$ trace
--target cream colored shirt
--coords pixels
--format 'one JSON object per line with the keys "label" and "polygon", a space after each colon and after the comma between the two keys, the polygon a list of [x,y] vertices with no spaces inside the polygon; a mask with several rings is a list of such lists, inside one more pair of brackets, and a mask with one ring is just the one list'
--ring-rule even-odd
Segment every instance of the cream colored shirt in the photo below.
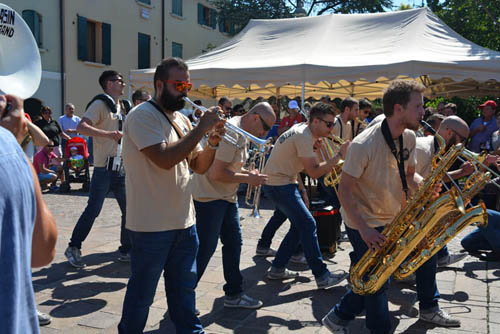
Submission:
{"label": "cream colored shirt", "polygon": [[[400,210],[403,197],[403,190],[397,162],[382,134],[381,122],[366,129],[353,140],[349,147],[342,171],[357,179],[360,186],[350,190],[357,201],[357,210],[364,222],[371,227],[383,226],[391,222]],[[416,166],[416,156],[415,152],[416,138],[414,132],[406,129],[403,134],[403,145],[409,152],[409,159],[405,161],[405,169],[407,172],[409,166]],[[353,228],[343,208],[341,208],[342,217],[347,226]],[[399,142],[396,138],[395,144],[399,154]]]}
{"label": "cream colored shirt", "polygon": [[316,154],[313,150],[314,139],[307,123],[300,123],[295,125],[280,136],[277,140],[264,169],[264,174],[268,175],[267,185],[277,186],[297,183],[297,174],[302,171],[304,167],[300,158],[316,157]]}
{"label": "cream colored shirt", "polygon": [[431,173],[432,169],[432,159],[435,153],[434,146],[434,136],[428,136],[424,137],[420,137],[416,138],[416,157],[417,161],[416,166],[416,172],[425,178]]}
{"label": "cream colored shirt", "polygon": [[[119,122],[118,120],[122,112],[121,110],[120,103],[117,104],[117,113],[112,113],[103,100],[95,100],[86,111],[83,116],[92,121],[92,126],[99,129],[109,131],[119,131]],[[115,140],[107,138],[95,136],[93,139],[93,145],[94,167],[106,167],[107,158],[116,156],[117,150],[117,143]]]}
{"label": "cream colored shirt", "polygon": [[[217,200],[224,200],[235,204],[237,200],[237,190],[240,183],[228,183],[210,180],[207,175],[208,173],[203,174],[205,175],[194,174],[193,179],[193,197],[196,201],[207,202]],[[236,136],[231,136],[237,141],[237,145],[232,144],[223,139],[219,144],[214,159],[229,163],[227,168],[233,172],[240,172],[248,157],[247,146],[247,140],[242,136],[234,135]],[[241,117],[233,117],[228,122],[241,128]]]}
{"label": "cream colored shirt", "polygon": [[352,140],[352,131],[351,120],[346,123],[343,122],[341,116],[340,118],[340,115],[335,118],[335,124],[332,131],[334,135],[344,140]]}
{"label": "cream colored shirt", "polygon": [[[130,112],[124,125],[123,148],[123,155],[126,174],[126,198],[127,202],[126,221],[126,227],[130,230],[140,232],[157,232],[188,228],[195,223],[195,213],[192,199],[191,178],[187,161],[184,159],[169,170],[162,169],[152,162],[141,150],[147,147],[162,143],[172,143],[178,141],[179,137],[167,120],[152,104],[146,102],[139,105]],[[176,123],[184,134],[188,133],[192,128],[188,118],[178,112],[174,112],[169,118]],[[202,151],[199,143],[193,152]]]}

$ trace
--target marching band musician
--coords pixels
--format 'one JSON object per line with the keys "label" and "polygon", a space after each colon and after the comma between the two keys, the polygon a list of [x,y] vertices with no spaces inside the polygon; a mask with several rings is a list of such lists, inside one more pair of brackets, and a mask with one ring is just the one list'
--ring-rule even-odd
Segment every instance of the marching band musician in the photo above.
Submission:
{"label": "marching band musician", "polygon": [[316,222],[305,204],[307,200],[306,189],[297,185],[297,175],[303,170],[313,178],[317,178],[331,171],[347,149],[347,143],[342,146],[341,153],[324,162],[318,162],[313,147],[314,142],[329,135],[336,119],[333,106],[319,102],[311,108],[309,122],[297,124],[282,134],[278,139],[263,172],[268,175],[268,180],[263,187],[266,194],[279,210],[285,214],[291,223],[290,229],[280,245],[267,277],[278,280],[297,277],[299,273],[293,273],[284,268],[292,255],[296,250],[300,240],[307,262],[315,277],[318,289],[327,289],[339,283],[347,277],[347,272],[331,273],[323,261],[318,242],[316,230]]}
{"label": "marching band musician", "polygon": [[333,134],[340,138],[344,140],[351,140],[359,133],[355,127],[355,121],[358,116],[359,108],[359,104],[357,100],[350,97],[346,97],[341,103],[341,111],[340,115],[336,116],[335,123],[333,130]]}
{"label": "marching band musician", "polygon": [[[267,176],[256,170],[248,171],[242,168],[248,158],[247,138],[232,132],[225,135],[231,136],[235,143],[231,143],[225,140],[221,141],[216,151],[214,162],[206,174],[194,176],[193,198],[196,211],[196,226],[199,238],[199,249],[197,257],[197,267],[198,281],[200,280],[212,256],[216,249],[219,237],[223,245],[222,250],[222,256],[224,275],[226,282],[223,288],[225,293],[224,307],[257,309],[262,306],[262,302],[252,298],[243,293],[243,278],[239,268],[242,243],[242,236],[239,218],[237,195],[238,185],[245,182],[250,186],[259,186],[267,180]],[[228,122],[257,137],[265,137],[273,125],[276,119],[273,109],[266,101],[254,106],[249,112],[242,116],[234,116]]]}
{"label": "marching band musician", "polygon": [[[416,160],[416,136],[412,130],[417,130],[424,114],[423,99],[424,86],[412,80],[394,80],[384,92],[383,102],[386,119],[366,129],[354,139],[349,148],[344,164],[339,189],[339,197],[342,205],[341,212],[348,236],[353,248],[351,259],[353,265],[358,262],[368,249],[374,250],[379,249],[387,240],[381,233],[385,225],[391,223],[400,210],[407,197],[408,191],[417,189],[423,178],[415,172]],[[359,295],[350,290],[343,296],[341,300],[321,321],[333,333],[348,333],[347,323],[366,310],[366,325],[372,334],[385,334],[390,332],[392,326],[390,321],[386,291],[389,284],[389,279],[381,289],[373,294]],[[425,310],[421,299],[421,307],[420,319],[443,326],[460,326],[459,322],[453,319],[436,305]],[[439,185],[432,189],[434,197],[438,196]]]}
{"label": "marching band musician", "polygon": [[[119,333],[142,333],[144,329],[160,276],[163,272],[169,313],[178,333],[203,334],[203,328],[195,312],[196,258],[198,247],[194,207],[192,200],[190,169],[197,173],[205,173],[212,163],[215,156],[215,150],[225,130],[216,110],[210,110],[204,113],[194,130],[187,117],[178,112],[185,106],[183,98],[192,87],[187,66],[180,58],[167,58],[158,65],[154,77],[155,98],[136,106],[125,120],[123,156],[126,169],[127,205],[126,227],[129,231],[132,245],[131,254],[131,276],[128,282],[121,319],[118,327]],[[208,139],[209,145],[203,149],[198,143],[207,132],[211,133]]]}

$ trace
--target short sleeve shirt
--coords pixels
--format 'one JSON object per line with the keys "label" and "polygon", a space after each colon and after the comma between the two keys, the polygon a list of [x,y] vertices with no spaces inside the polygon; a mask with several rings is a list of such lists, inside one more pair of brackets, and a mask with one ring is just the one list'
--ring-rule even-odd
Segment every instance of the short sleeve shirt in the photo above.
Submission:
{"label": "short sleeve shirt", "polygon": [[417,162],[415,170],[420,175],[425,178],[431,173],[432,169],[432,159],[435,153],[434,146],[434,136],[428,136],[424,137],[420,137],[416,138],[416,156]]}
{"label": "short sleeve shirt", "polygon": [[43,148],[35,154],[33,161],[34,167],[38,175],[39,174],[41,173],[41,169],[39,167],[40,164],[48,169],[49,165],[49,164],[52,159],[57,158],[57,156],[54,152],[50,152],[48,155]]}
{"label": "short sleeve shirt", "polygon": [[[381,130],[381,122],[371,127],[366,129],[353,140],[349,147],[342,171],[357,179],[360,186],[350,190],[357,201],[357,209],[362,219],[371,227],[383,226],[391,222],[400,210],[403,197],[403,190],[397,162],[385,140]],[[406,129],[403,134],[403,147],[409,151],[409,159],[405,161],[405,171],[410,166],[416,166],[416,158],[415,149],[416,141],[415,132]],[[353,227],[343,208],[341,208],[342,217],[347,226]],[[399,144],[396,138],[395,143],[399,155]]]}
{"label": "short sleeve shirt", "polygon": [[[211,180],[208,177],[206,172],[204,175],[194,174],[193,179],[193,197],[196,201],[205,202],[216,200],[224,200],[235,204],[237,200],[237,195],[238,183],[227,183]],[[237,145],[232,144],[224,140],[221,141],[215,155],[214,159],[229,163],[227,168],[233,172],[240,172],[244,164],[248,158],[247,147],[247,142],[245,138],[239,135],[235,140],[237,140]],[[228,121],[233,124],[240,127],[241,117],[233,117]]]}
{"label": "short sleeve shirt", "polygon": [[268,174],[268,180],[265,184],[277,186],[297,183],[297,174],[303,170],[304,168],[301,158],[305,158],[316,157],[313,147],[314,140],[310,129],[307,123],[300,123],[285,131],[277,140],[264,169],[264,174]]}
{"label": "short sleeve shirt", "polygon": [[481,151],[481,145],[489,142],[490,137],[492,133],[499,129],[495,117],[486,123],[482,117],[473,121],[470,127],[471,131],[483,124],[487,127],[484,131],[476,133],[475,135],[471,137],[468,148],[472,151],[477,153]]}
{"label": "short sleeve shirt", "polygon": [[[103,100],[95,100],[89,107],[84,114],[83,117],[87,118],[92,121],[92,126],[102,130],[111,131],[119,131],[119,119],[121,116],[121,110],[119,102],[117,105],[117,113],[112,113]],[[107,158],[116,156],[117,152],[117,142],[112,139],[97,136],[93,138],[93,145],[94,167],[105,167],[106,165]]]}
{"label": "short sleeve shirt", "polygon": [[48,121],[42,118],[34,123],[36,125],[41,129],[48,138],[50,140],[57,146],[60,144],[60,137],[59,137],[62,131],[62,130],[58,122],[54,120]]}
{"label": "short sleeve shirt", "polygon": [[[157,232],[188,228],[195,223],[194,205],[192,200],[191,177],[187,161],[184,159],[169,170],[162,169],[152,162],[141,150],[160,143],[173,143],[179,140],[179,136],[163,114],[150,103],[145,102],[139,105],[129,113],[124,124],[123,149],[123,156],[126,173],[126,197],[127,202],[126,227],[130,230],[138,232]],[[169,118],[180,128],[184,135],[188,133],[192,128],[188,118],[178,112],[174,112]],[[193,152],[201,151],[199,144]]]}
{"label": "short sleeve shirt", "polygon": [[280,123],[279,128],[287,127],[289,128],[296,124],[302,123],[303,121],[302,117],[300,114],[296,114],[298,115],[294,118],[292,119],[288,116],[284,117]]}
{"label": "short sleeve shirt", "polygon": [[341,117],[337,116],[335,119],[335,124],[333,130],[333,134],[340,138],[344,140],[352,140],[353,136],[352,135],[352,128],[350,120],[346,123],[343,122]]}
{"label": "short sleeve shirt", "polygon": [[[78,116],[74,115],[71,117],[69,117],[65,115],[64,115],[59,118],[59,123],[63,131],[72,130],[76,130],[77,127],[80,121],[80,119]],[[76,133],[68,133],[68,136],[72,137],[73,138],[79,135]]]}

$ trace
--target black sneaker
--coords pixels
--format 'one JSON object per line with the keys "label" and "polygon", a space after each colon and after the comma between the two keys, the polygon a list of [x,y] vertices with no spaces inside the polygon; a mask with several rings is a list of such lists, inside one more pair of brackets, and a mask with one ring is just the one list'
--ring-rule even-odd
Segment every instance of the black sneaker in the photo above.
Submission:
{"label": "black sneaker", "polygon": [[68,246],[64,254],[68,260],[71,265],[76,268],[84,268],[85,266],[81,259],[81,250],[76,247],[74,247]]}

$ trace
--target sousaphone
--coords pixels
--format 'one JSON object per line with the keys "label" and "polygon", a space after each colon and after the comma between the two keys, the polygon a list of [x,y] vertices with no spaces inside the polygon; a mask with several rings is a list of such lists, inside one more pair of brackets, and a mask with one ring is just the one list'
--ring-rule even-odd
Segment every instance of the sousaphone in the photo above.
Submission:
{"label": "sousaphone", "polygon": [[29,27],[19,14],[9,7],[0,3],[0,94],[12,94],[20,97],[26,99],[32,96],[37,90],[40,84],[42,71],[40,54],[37,44]]}

